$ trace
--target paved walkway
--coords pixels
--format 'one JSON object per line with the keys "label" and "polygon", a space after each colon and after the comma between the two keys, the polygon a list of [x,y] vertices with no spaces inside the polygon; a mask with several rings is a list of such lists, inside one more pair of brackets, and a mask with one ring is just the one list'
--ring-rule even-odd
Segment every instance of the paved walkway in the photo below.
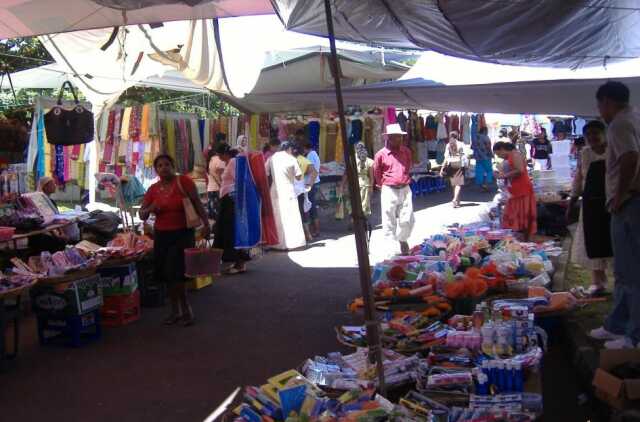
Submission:
{"label": "paved walkway", "polygon": [[[191,297],[198,323],[190,328],[166,327],[161,324],[166,310],[144,308],[141,320],[127,327],[106,329],[103,340],[80,349],[41,348],[35,340],[35,321],[29,317],[24,324],[20,355],[12,371],[0,375],[0,413],[8,420],[33,421],[41,419],[79,421],[201,421],[238,386],[262,382],[274,374],[298,366],[305,358],[341,349],[335,339],[333,327],[340,324],[358,322],[358,318],[346,311],[346,304],[359,293],[354,238],[346,229],[346,222],[335,222],[327,211],[323,217],[323,238],[305,251],[286,253],[269,253],[252,265],[246,274],[218,279],[214,285],[193,293]],[[483,203],[491,197],[471,188],[462,194],[468,206],[453,210],[449,203],[449,193],[435,194],[416,199],[416,226],[411,240],[413,245],[426,236],[439,231],[444,224],[475,221]],[[376,229],[371,240],[372,264],[384,256],[378,214],[372,219]]]}

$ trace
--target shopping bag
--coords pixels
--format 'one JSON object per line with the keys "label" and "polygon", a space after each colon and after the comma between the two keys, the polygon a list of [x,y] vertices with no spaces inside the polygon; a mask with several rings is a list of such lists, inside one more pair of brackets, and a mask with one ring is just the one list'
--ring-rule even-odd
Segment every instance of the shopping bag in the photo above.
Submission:
{"label": "shopping bag", "polygon": [[211,247],[211,241],[203,240],[198,242],[194,248],[189,248],[184,250],[185,268],[185,275],[189,277],[196,277],[212,275],[220,275],[221,261],[223,250]]}
{"label": "shopping bag", "polygon": [[182,202],[185,213],[186,221],[187,228],[195,228],[201,225],[201,218],[197,213],[190,197],[187,196],[182,187],[180,180],[181,176],[177,176],[177,184],[180,191],[183,197]]}

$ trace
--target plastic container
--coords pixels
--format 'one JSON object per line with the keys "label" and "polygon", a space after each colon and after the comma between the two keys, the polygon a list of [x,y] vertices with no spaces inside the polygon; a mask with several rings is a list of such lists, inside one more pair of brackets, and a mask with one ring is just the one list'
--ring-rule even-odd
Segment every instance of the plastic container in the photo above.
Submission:
{"label": "plastic container", "polygon": [[14,234],[15,234],[16,228],[14,227],[7,227],[4,226],[0,227],[0,241],[6,241],[11,240]]}

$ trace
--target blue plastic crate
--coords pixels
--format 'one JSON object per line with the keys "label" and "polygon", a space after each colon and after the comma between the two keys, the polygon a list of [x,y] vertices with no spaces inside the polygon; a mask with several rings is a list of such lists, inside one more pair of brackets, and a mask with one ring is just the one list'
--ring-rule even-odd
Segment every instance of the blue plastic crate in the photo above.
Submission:
{"label": "blue plastic crate", "polygon": [[66,316],[41,314],[37,315],[37,328],[39,341],[41,345],[61,345],[69,347],[80,347],[86,344],[97,340],[101,338],[102,332],[100,322],[100,313],[98,309],[81,315],[76,315]]}

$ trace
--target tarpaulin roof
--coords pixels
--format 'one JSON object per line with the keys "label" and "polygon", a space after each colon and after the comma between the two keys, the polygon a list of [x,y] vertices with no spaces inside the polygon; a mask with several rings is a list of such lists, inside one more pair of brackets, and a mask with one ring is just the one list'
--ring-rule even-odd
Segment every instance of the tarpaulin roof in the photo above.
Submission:
{"label": "tarpaulin roof", "polygon": [[[609,79],[582,79],[535,81],[470,85],[446,86],[425,79],[413,79],[360,86],[343,89],[344,104],[361,105],[392,105],[409,108],[442,111],[460,111],[506,113],[518,114],[522,113],[593,116],[598,114],[596,106],[595,93],[598,87]],[[321,108],[335,109],[336,105],[335,93],[332,89],[283,93],[245,95],[244,102],[260,105],[273,111],[317,110]],[[632,93],[640,93],[640,77],[615,79],[627,84]]]}
{"label": "tarpaulin roof", "polygon": [[190,20],[206,18],[256,15],[273,13],[273,9],[269,0],[0,0],[0,39],[102,28],[117,26],[181,20]]}
{"label": "tarpaulin roof", "polygon": [[[449,55],[483,61],[508,64],[543,65],[561,67],[600,65],[604,62],[640,57],[640,3],[636,0],[446,0],[387,0],[365,1],[332,0],[333,16],[336,38],[344,40],[394,47],[431,50]],[[327,33],[323,0],[273,0],[275,11],[289,30],[323,36]]]}

